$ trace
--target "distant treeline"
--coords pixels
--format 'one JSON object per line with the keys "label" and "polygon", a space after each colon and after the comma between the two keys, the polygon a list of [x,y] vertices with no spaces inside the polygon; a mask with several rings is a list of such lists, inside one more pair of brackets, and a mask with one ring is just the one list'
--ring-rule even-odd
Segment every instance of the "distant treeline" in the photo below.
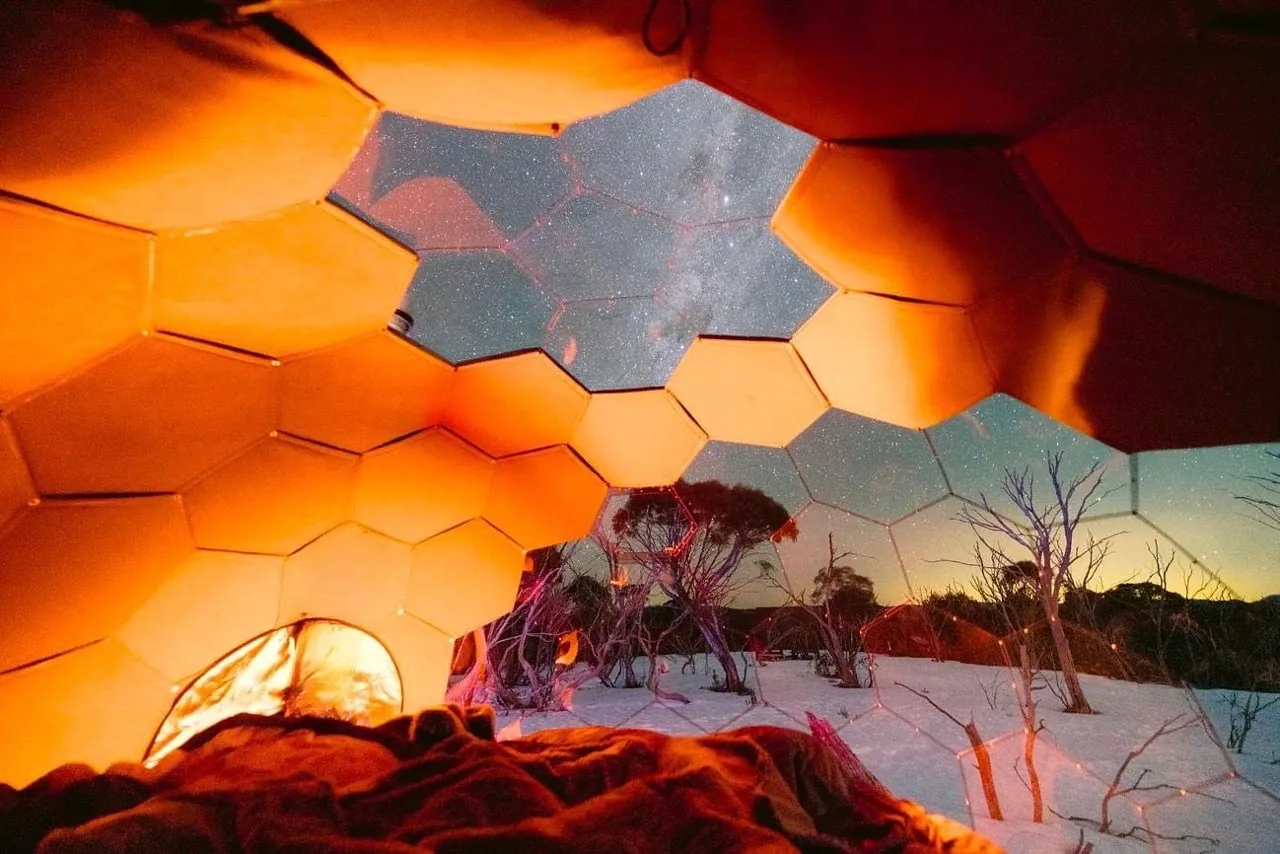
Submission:
{"label": "distant treeline", "polygon": [[[1190,599],[1150,583],[1123,584],[1104,592],[1085,591],[1069,596],[1061,611],[1078,667],[1083,672],[1123,679],[1190,684],[1198,688],[1280,692],[1280,595],[1256,601]],[[1034,619],[1035,608],[1026,608],[1027,620],[1021,626],[1010,626],[1007,608],[953,592],[929,597],[923,605],[872,606],[861,614],[868,652],[995,665],[1005,663],[1004,654],[1020,638],[1040,657],[1042,666],[1053,669],[1052,650],[1043,621]],[[735,650],[811,655],[823,648],[819,632],[799,607],[780,607],[724,610],[725,634]],[[704,652],[696,627],[684,624],[670,634],[662,652],[677,655]],[[660,605],[645,608],[643,621],[655,637],[674,620],[674,609]]]}

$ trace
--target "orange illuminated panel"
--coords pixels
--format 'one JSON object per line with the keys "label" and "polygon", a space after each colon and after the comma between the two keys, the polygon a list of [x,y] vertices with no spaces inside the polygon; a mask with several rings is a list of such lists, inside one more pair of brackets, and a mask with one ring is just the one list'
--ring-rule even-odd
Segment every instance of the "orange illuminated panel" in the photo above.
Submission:
{"label": "orange illuminated panel", "polygon": [[1161,3],[1082,0],[1066,3],[998,2],[930,5],[925,26],[918,7],[892,0],[852,3],[847,0],[805,0],[801,3],[779,3],[774,0],[716,0],[705,5],[705,38],[699,40],[694,62],[695,76],[796,127],[824,139],[890,139],[959,136],[1019,137],[1036,128],[1052,110],[1077,98],[1153,42],[1178,38],[1172,18]]}
{"label": "orange illuminated panel", "polygon": [[205,477],[184,494],[196,543],[199,547],[257,553],[287,555],[346,520],[357,464],[357,457],[284,437],[267,439]]}
{"label": "orange illuminated panel", "polygon": [[0,742],[5,746],[0,764],[0,782],[21,788],[65,763],[84,763],[102,771],[115,762],[138,762],[174,698],[170,683],[134,657],[124,646],[110,639],[0,678]]}
{"label": "orange illuminated panel", "polygon": [[617,487],[642,487],[670,485],[678,479],[707,441],[707,437],[668,391],[657,389],[594,394],[573,437],[573,446],[610,485]]}
{"label": "orange illuminated panel", "polygon": [[375,104],[321,64],[250,25],[240,27],[151,25],[140,16],[123,14],[104,3],[55,0],[43,3],[0,3],[0,35],[0,51],[7,60],[0,70],[0,188],[104,220],[150,229],[207,226],[248,217],[323,197],[351,158],[377,115]]}
{"label": "orange illuminated panel", "polygon": [[199,550],[183,561],[116,635],[141,660],[175,683],[186,681],[229,648],[276,625],[280,596],[283,558],[232,552]]}
{"label": "orange illuminated panel", "polygon": [[4,305],[0,320],[0,405],[53,379],[121,343],[143,329],[143,317],[150,281],[151,239],[144,234],[75,217],[19,201],[0,199],[0,258],[4,271]]}
{"label": "orange illuminated panel", "polygon": [[1124,452],[1275,441],[1280,389],[1274,377],[1280,362],[1280,344],[1274,310],[1161,277],[1092,260],[1051,280],[1005,291],[981,307],[975,321],[1004,391]]}
{"label": "orange illuminated panel", "polygon": [[589,394],[549,357],[539,350],[512,356],[473,363],[459,368],[445,422],[455,432],[494,456],[502,456],[568,442],[587,405]]}
{"label": "orange illuminated panel", "polygon": [[795,335],[792,341],[833,407],[905,427],[920,428],[934,425],[989,395],[995,390],[968,316],[960,309],[904,302],[865,294],[845,293],[831,297]]}
{"label": "orange illuminated panel", "polygon": [[689,349],[666,385],[712,440],[781,447],[789,443],[827,409],[826,401],[791,345],[785,342],[707,338],[698,338]]}
{"label": "orange illuminated panel", "polygon": [[180,499],[176,495],[94,501],[46,501],[24,513],[0,541],[0,589],[4,590],[4,612],[12,616],[0,637],[0,672],[107,636],[125,623],[193,550]]}
{"label": "orange illuminated panel", "polygon": [[354,513],[355,521],[408,543],[416,543],[455,525],[481,515],[494,473],[494,465],[490,458],[443,429],[434,429],[365,455],[361,461]]}
{"label": "orange illuminated panel", "polygon": [[511,610],[524,568],[525,554],[521,547],[484,520],[472,520],[415,546],[406,610],[455,637],[487,623]]}
{"label": "orange illuminated panel", "polygon": [[559,446],[498,460],[493,487],[486,505],[485,518],[527,550],[531,550],[579,538],[588,534],[607,493],[607,486],[568,448]]}
{"label": "orange illuminated panel", "polygon": [[417,256],[335,206],[325,202],[303,204],[262,217],[194,232],[169,232],[158,237],[154,325],[160,329],[268,355],[281,356],[317,349],[386,327],[417,267]]}
{"label": "orange illuminated panel", "polygon": [[284,570],[279,619],[282,624],[310,617],[336,619],[360,625],[369,620],[392,614],[403,607],[410,569],[410,546],[353,523],[348,523],[324,535],[287,559]]}
{"label": "orange illuminated panel", "polygon": [[[354,80],[393,110],[443,123],[494,129],[552,132],[578,119],[613,110],[687,76],[680,52],[658,58],[645,49],[640,36],[647,0],[615,0],[609,3],[575,0],[548,6],[512,0],[489,0],[483,4],[454,0],[408,5],[398,0],[338,0],[279,9],[279,14],[337,62]],[[673,27],[665,9],[656,22],[657,39],[669,42]]]}
{"label": "orange illuminated panel", "polygon": [[147,337],[13,410],[11,420],[37,485],[43,494],[129,493],[175,491],[200,474],[274,430],[278,403],[278,367],[211,348],[191,346],[158,336]]}
{"label": "orange illuminated panel", "polygon": [[387,330],[325,351],[283,362],[281,429],[290,433],[351,451],[362,452],[438,423],[442,418],[455,372],[449,365]]}
{"label": "orange illuminated panel", "polygon": [[819,145],[772,219],[775,232],[805,261],[838,288],[954,305],[970,305],[984,294],[1045,268],[1066,252],[1064,246],[1000,153],[993,151],[899,151],[830,144]]}

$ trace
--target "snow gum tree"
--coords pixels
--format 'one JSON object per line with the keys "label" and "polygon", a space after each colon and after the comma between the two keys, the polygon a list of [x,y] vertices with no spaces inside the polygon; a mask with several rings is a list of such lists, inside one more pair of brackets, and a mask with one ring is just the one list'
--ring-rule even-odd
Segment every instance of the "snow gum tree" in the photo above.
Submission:
{"label": "snow gum tree", "polygon": [[771,573],[774,567],[753,552],[776,535],[796,537],[785,507],[759,490],[740,485],[728,486],[717,481],[691,483],[680,481],[670,491],[633,493],[610,521],[614,534],[632,556],[651,576],[682,617],[694,622],[708,650],[724,671],[724,690],[739,693],[748,692],[724,631],[723,610],[743,586]]}
{"label": "snow gum tree", "polygon": [[976,534],[975,562],[981,576],[1009,583],[1008,568],[1018,569],[1022,575],[1010,589],[1022,589],[1024,584],[1040,607],[1048,626],[1066,687],[1065,711],[1088,714],[1093,711],[1083,690],[1059,611],[1066,594],[1084,588],[1096,575],[1109,547],[1108,538],[1097,539],[1079,528],[1084,517],[1104,496],[1102,462],[1097,462],[1081,475],[1069,480],[1063,470],[1063,454],[1047,453],[1048,493],[1037,495],[1035,479],[1029,467],[1021,471],[1005,470],[1000,489],[1016,509],[1011,520],[996,510],[984,494],[976,505],[966,506],[958,516]]}

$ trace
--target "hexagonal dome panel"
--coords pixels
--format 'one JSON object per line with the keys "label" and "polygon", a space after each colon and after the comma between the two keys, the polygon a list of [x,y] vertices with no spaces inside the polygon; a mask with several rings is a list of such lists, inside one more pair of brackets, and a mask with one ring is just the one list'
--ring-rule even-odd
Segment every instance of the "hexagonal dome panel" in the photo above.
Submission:
{"label": "hexagonal dome panel", "polygon": [[1280,410],[1280,343],[1275,310],[1154,274],[1092,260],[1037,286],[1007,289],[980,307],[974,317],[985,352],[1004,390],[1049,415],[1123,451],[1271,441],[1277,437],[1277,414]]}
{"label": "hexagonal dome panel", "polygon": [[1095,462],[1101,467],[1102,483],[1087,516],[1129,512],[1130,506],[1130,483],[1129,460],[1127,456],[1060,423],[1008,396],[995,395],[960,414],[926,431],[946,473],[950,489],[958,496],[978,503],[984,495],[998,513],[1013,514],[1016,509],[1000,487],[1005,472],[1029,470],[1043,488],[1048,489],[1046,454],[1060,452],[1064,455],[1062,472],[1068,481],[1083,476]]}
{"label": "hexagonal dome panel", "polygon": [[830,410],[787,446],[809,491],[816,500],[883,523],[888,523],[947,494],[947,482],[925,434],[837,410]]}
{"label": "hexagonal dome panel", "polygon": [[941,151],[895,151],[823,143],[806,165],[772,220],[774,228],[785,243],[829,281],[841,288],[951,305],[970,305],[986,294],[1051,266],[1067,249],[998,150]]}
{"label": "hexagonal dome panel", "polygon": [[508,612],[512,607],[525,565],[525,553],[517,544],[484,520],[474,520],[437,535],[415,547],[406,610],[455,638]]}
{"label": "hexagonal dome panel", "polygon": [[656,297],[679,313],[686,325],[705,334],[787,338],[833,293],[833,289],[771,232],[767,218],[713,224],[684,231],[670,273]]}
{"label": "hexagonal dome panel", "polygon": [[542,352],[530,352],[517,355],[474,363],[458,369],[445,423],[452,431],[494,456],[502,456],[568,442],[588,403],[589,394]]}
{"label": "hexagonal dome panel", "polygon": [[579,301],[566,304],[558,311],[543,336],[543,348],[591,391],[605,391],[656,387],[665,384],[696,335],[695,330],[674,306],[650,297],[637,297],[612,300]]}
{"label": "hexagonal dome panel", "polygon": [[[411,564],[411,546],[380,534],[354,523],[348,523],[333,530],[286,559],[277,622],[281,625],[309,617],[335,619],[359,626],[380,618],[393,616],[404,604]],[[352,588],[358,584],[360,596],[352,596]]]}
{"label": "hexagonal dome panel", "polygon": [[330,203],[303,204],[271,215],[192,232],[163,234],[157,239],[154,325],[159,329],[273,356],[282,356],[317,349],[385,328],[417,266],[416,256]]}
{"label": "hexagonal dome panel", "polygon": [[408,543],[416,543],[480,515],[485,505],[494,473],[494,464],[490,458],[444,429],[433,429],[365,455],[360,463],[353,518],[370,528]]}
{"label": "hexagonal dome panel", "polygon": [[403,304],[415,320],[409,337],[453,363],[464,362],[537,347],[545,327],[553,316],[555,303],[538,289],[504,252],[493,251],[464,251],[425,253]]}
{"label": "hexagonal dome panel", "polygon": [[281,586],[282,558],[238,553],[201,550],[194,553],[176,569],[116,635],[137,657],[173,682],[181,684],[246,638],[255,637],[276,624]]}
{"label": "hexagonal dome panel", "polygon": [[571,301],[650,296],[666,274],[677,243],[679,226],[669,220],[594,192],[585,192],[573,196],[520,237],[512,249],[528,266],[541,284],[560,298]]}
{"label": "hexagonal dome panel", "polygon": [[842,510],[820,503],[809,503],[794,518],[798,535],[794,540],[782,539],[774,544],[782,570],[794,593],[813,592],[814,576],[828,566],[831,556],[830,549],[835,548],[836,566],[847,566],[873,582],[877,601],[887,604],[903,601],[907,596],[907,589],[901,567],[887,527],[852,515]]}
{"label": "hexagonal dome panel", "polygon": [[568,447],[558,446],[498,460],[492,489],[484,513],[485,518],[528,551],[568,541],[587,535],[607,494],[607,486]]}
{"label": "hexagonal dome panel", "polygon": [[279,403],[277,369],[261,361],[210,348],[191,346],[158,336],[140,338],[129,347],[75,375],[14,410],[10,417],[37,486],[43,494],[114,494],[175,491],[206,470],[274,430]]}
{"label": "hexagonal dome panel", "polygon": [[357,457],[285,437],[269,438],[196,482],[184,495],[195,543],[202,548],[287,556],[346,520],[355,479]]}
{"label": "hexagonal dome panel", "polygon": [[[0,737],[6,745],[4,775],[6,783],[21,787],[33,782],[69,759],[103,768],[117,762],[138,762],[173,701],[170,684],[116,641],[107,640],[16,672],[0,676]],[[31,738],[33,720],[40,721],[41,738]]]}
{"label": "hexagonal dome panel", "polygon": [[363,452],[441,422],[449,397],[454,371],[449,365],[387,330],[322,352],[283,362],[282,377],[281,429],[296,435],[355,452]]}
{"label": "hexagonal dome panel", "polygon": [[692,346],[669,381],[668,387],[712,439],[778,447],[785,446],[822,414],[828,405],[793,348],[786,342],[700,338]]}
{"label": "hexagonal dome panel", "polygon": [[969,318],[959,309],[905,302],[869,295],[843,292],[832,297],[793,337],[794,346],[833,407],[910,428],[931,426],[994,392],[993,384]]}
{"label": "hexagonal dome panel", "polygon": [[[626,203],[688,226],[770,216],[791,180],[813,147],[814,139],[701,84],[690,80],[610,114],[569,128],[562,136],[570,156],[579,166],[582,182]],[[707,140],[716,139],[714,153],[707,153]]]}
{"label": "hexagonal dome panel", "polygon": [[783,506],[792,515],[801,509],[811,498],[790,454],[784,449],[712,440],[706,445],[684,473],[684,479],[691,483],[715,480],[730,486],[741,485],[760,490]]}
{"label": "hexagonal dome panel", "polygon": [[594,394],[573,436],[572,446],[607,482],[616,487],[642,487],[665,486],[675,483],[707,441],[707,437],[669,392],[660,389]]}
{"label": "hexagonal dome panel", "polygon": [[5,403],[40,386],[134,336],[141,330],[150,282],[151,241],[146,235],[15,200],[0,199],[0,257],[5,269],[5,310],[0,317],[0,349],[7,357],[0,361],[0,402]]}
{"label": "hexagonal dome panel", "polygon": [[1089,246],[1103,253],[1178,276],[1213,284],[1236,294],[1280,305],[1275,271],[1280,264],[1280,245],[1272,230],[1259,225],[1280,219],[1280,197],[1273,153],[1280,147],[1280,128],[1269,118],[1280,110],[1280,97],[1274,83],[1280,73],[1280,57],[1270,48],[1259,45],[1205,43],[1197,47],[1161,53],[1138,65],[1118,83],[1021,145],[1040,180]]}
{"label": "hexagonal dome panel", "polygon": [[[583,121],[557,139],[459,129],[388,114],[337,186],[332,199],[379,228],[423,252],[423,262],[402,308],[414,318],[413,338],[456,364],[540,346],[590,390],[646,389],[662,385],[696,335],[789,337],[832,290],[769,231],[768,220],[814,141],[695,82],[671,87],[615,115]],[[636,158],[652,160],[656,166],[635,171]],[[650,138],[668,140],[658,147],[638,143]]]}
{"label": "hexagonal dome panel", "polygon": [[[458,0],[409,8],[396,0],[343,1],[281,9],[281,16],[331,57],[364,88],[374,93],[392,109],[460,126],[553,132],[581,118],[613,110],[687,75],[679,53],[659,58],[645,49],[639,37],[647,4],[632,0],[601,5],[580,0],[551,7],[532,6],[518,0],[496,0],[480,8]],[[674,26],[668,11],[657,18],[662,40]]]}
{"label": "hexagonal dome panel", "polygon": [[0,640],[0,672],[98,640],[121,627],[193,550],[180,498],[175,495],[98,501],[45,502],[25,513],[0,541],[0,585],[5,591],[5,611],[14,618]]}
{"label": "hexagonal dome panel", "polygon": [[1030,4],[1016,0],[999,0],[975,9],[919,7],[890,0],[851,4],[838,0],[820,0],[787,10],[785,26],[779,26],[777,7],[768,0],[736,0],[709,5],[708,37],[694,64],[695,76],[791,124],[824,139],[875,139],[941,136],[1016,136],[1034,127],[1051,110],[1090,93],[1098,78],[1121,67],[1151,42],[1174,40],[1178,35],[1164,5],[1153,0],[1116,5],[1100,0],[1063,4]]}
{"label": "hexagonal dome panel", "polygon": [[572,184],[570,169],[554,139],[519,133],[487,132],[418,120],[394,113],[384,113],[335,191],[342,201],[354,207],[361,215],[402,236],[416,249],[497,247],[520,234],[569,194]]}
{"label": "hexagonal dome panel", "polygon": [[[321,198],[348,162],[375,117],[375,104],[337,76],[248,23],[246,29],[207,27],[198,29],[153,26],[138,16],[124,15],[102,3],[60,0],[46,4],[6,4],[0,15],[0,57],[0,112],[7,117],[0,143],[0,188],[104,220],[152,229],[210,226]],[[166,79],[164,88],[139,83],[146,79]]]}
{"label": "hexagonal dome panel", "polygon": [[1176,540],[1184,553],[1181,564],[1188,554],[1231,586],[1238,597],[1250,602],[1280,591],[1280,562],[1266,559],[1265,552],[1274,548],[1275,538],[1266,536],[1268,519],[1260,505],[1247,506],[1239,496],[1255,496],[1266,501],[1270,493],[1266,488],[1270,471],[1280,474],[1280,443],[1141,453],[1132,457],[1137,515]]}

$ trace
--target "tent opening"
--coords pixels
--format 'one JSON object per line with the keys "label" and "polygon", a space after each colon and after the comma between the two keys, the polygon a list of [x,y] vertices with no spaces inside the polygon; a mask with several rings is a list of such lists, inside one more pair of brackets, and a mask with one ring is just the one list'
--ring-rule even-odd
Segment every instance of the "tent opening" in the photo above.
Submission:
{"label": "tent opening", "polygon": [[307,619],[262,634],[221,657],[182,690],[149,747],[143,761],[152,766],[195,734],[220,721],[241,713],[268,715],[330,717],[372,726],[394,717],[402,709],[402,686],[399,671],[384,645],[363,630],[334,620]]}

